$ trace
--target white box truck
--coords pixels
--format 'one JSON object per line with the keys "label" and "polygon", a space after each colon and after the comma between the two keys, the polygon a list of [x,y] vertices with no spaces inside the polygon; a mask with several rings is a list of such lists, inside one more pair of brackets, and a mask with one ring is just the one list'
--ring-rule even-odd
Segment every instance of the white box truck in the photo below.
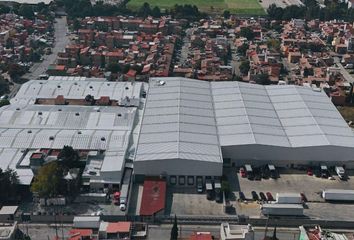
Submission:
{"label": "white box truck", "polygon": [[354,190],[336,189],[326,189],[328,190],[323,190],[322,195],[323,199],[324,199],[327,201],[354,201]]}
{"label": "white box truck", "polygon": [[344,179],[345,177],[345,171],[343,167],[337,166],[336,165],[335,170],[337,174],[340,179]]}
{"label": "white box truck", "polygon": [[277,193],[276,196],[276,203],[281,204],[300,204],[302,203],[302,199],[300,193]]}
{"label": "white box truck", "polygon": [[261,210],[262,214],[266,216],[270,215],[289,216],[302,216],[304,215],[303,210],[303,206],[299,204],[280,204],[275,203],[271,204],[265,204],[261,205]]}

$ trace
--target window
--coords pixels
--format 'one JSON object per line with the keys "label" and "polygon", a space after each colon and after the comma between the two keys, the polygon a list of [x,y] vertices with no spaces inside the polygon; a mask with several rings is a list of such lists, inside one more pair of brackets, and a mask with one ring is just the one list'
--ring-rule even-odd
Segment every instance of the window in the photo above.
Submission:
{"label": "window", "polygon": [[179,180],[178,178],[179,182],[179,185],[185,185],[185,176],[179,176]]}
{"label": "window", "polygon": [[176,176],[170,176],[170,184],[172,185],[176,185]]}
{"label": "window", "polygon": [[188,182],[188,185],[194,185],[194,177],[192,176],[188,176],[188,180],[187,178]]}

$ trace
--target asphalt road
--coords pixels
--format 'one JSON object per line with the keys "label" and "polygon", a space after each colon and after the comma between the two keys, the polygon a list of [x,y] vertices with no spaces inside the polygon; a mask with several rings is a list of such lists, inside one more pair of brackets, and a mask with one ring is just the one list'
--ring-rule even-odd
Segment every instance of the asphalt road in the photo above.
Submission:
{"label": "asphalt road", "polygon": [[50,55],[45,55],[43,56],[44,60],[43,61],[39,63],[35,63],[31,68],[29,73],[25,74],[23,77],[30,80],[33,79],[38,79],[41,74],[45,73],[49,66],[49,65],[54,63],[57,57],[58,52],[62,51],[66,46],[69,42],[69,39],[67,35],[66,36],[67,30],[67,21],[66,17],[61,17],[63,18],[56,18],[56,23],[54,24],[55,34],[55,41],[54,46]]}

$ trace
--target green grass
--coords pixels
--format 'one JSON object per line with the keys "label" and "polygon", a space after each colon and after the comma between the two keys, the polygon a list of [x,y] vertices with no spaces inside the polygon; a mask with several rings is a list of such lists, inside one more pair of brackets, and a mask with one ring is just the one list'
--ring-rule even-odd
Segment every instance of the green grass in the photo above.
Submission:
{"label": "green grass", "polygon": [[127,4],[128,8],[135,10],[141,7],[144,2],[148,2],[152,7],[157,6],[161,9],[168,9],[172,7],[177,4],[181,5],[185,4],[196,5],[199,9],[201,11],[209,13],[222,13],[225,9],[229,10],[232,14],[247,15],[264,15],[266,14],[262,7],[257,0],[182,0],[184,1],[178,0],[130,0]]}

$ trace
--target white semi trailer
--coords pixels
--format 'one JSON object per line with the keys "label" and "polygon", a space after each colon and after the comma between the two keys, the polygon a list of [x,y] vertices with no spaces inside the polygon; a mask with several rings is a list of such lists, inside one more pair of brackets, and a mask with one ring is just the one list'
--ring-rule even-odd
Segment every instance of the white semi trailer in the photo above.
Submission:
{"label": "white semi trailer", "polygon": [[300,204],[280,204],[274,203],[272,204],[263,204],[261,207],[261,211],[263,215],[268,216],[268,215],[273,216],[271,215],[278,216],[302,216],[304,215],[303,211],[304,209],[302,205]]}
{"label": "white semi trailer", "polygon": [[323,190],[322,195],[323,199],[324,199],[327,201],[354,201],[354,190],[336,189],[326,189],[328,190]]}
{"label": "white semi trailer", "polygon": [[302,203],[302,199],[300,193],[277,193],[276,196],[276,203],[281,204],[300,204]]}

